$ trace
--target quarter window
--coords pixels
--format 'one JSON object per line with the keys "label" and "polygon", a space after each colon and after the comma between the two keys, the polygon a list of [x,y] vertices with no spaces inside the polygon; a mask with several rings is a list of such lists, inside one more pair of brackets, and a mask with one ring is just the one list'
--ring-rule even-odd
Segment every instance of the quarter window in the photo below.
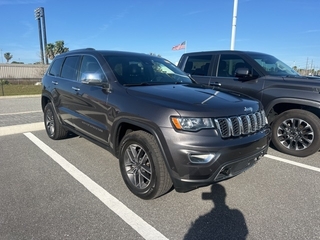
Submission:
{"label": "quarter window", "polygon": [[60,74],[61,67],[64,59],[62,58],[57,58],[52,64],[48,74],[51,76],[59,76]]}

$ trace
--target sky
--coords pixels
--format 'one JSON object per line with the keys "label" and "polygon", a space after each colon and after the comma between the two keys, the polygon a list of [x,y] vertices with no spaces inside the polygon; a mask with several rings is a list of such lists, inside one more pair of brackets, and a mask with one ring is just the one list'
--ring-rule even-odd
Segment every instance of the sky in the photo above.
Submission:
{"label": "sky", "polygon": [[[12,61],[31,63],[40,62],[40,46],[38,22],[35,18],[34,10],[39,7],[44,7],[47,43],[53,43],[62,39],[69,50],[91,47],[100,50],[113,50],[137,52],[160,55],[174,63],[178,62],[183,53],[188,52],[218,50],[229,50],[231,46],[231,40],[234,0],[97,0],[0,0],[0,46],[1,54],[0,63],[6,63],[3,53],[10,52],[13,56]],[[291,67],[320,69],[320,0],[238,0],[238,7],[236,23],[235,50],[255,51],[271,54],[283,61]],[[172,47],[179,44],[186,40],[186,49],[173,52]]]}

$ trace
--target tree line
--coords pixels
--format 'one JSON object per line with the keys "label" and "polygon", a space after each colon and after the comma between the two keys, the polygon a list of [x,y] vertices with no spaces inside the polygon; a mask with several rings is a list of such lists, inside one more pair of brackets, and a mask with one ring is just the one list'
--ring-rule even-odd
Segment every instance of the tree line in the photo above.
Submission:
{"label": "tree line", "polygon": [[[64,46],[64,41],[57,41],[54,43],[48,43],[46,47],[45,45],[45,49],[46,57],[53,61],[54,57],[62,53],[70,51],[68,50],[70,49]],[[13,57],[13,56],[10,52],[6,52],[5,54],[4,52],[4,57],[6,60],[8,64]],[[19,64],[23,64],[23,62],[19,62],[13,61],[11,63]],[[40,64],[40,62],[36,62],[38,63],[33,63],[36,64]]]}

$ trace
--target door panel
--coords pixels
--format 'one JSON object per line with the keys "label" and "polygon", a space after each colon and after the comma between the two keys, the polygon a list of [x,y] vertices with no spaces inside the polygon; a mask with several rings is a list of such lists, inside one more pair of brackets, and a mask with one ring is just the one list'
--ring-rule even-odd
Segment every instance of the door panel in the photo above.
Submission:
{"label": "door panel", "polygon": [[[109,130],[107,126],[107,111],[108,107],[107,104],[108,92],[99,84],[95,84],[78,81],[76,87],[75,85],[76,91],[75,96],[77,103],[73,105],[74,109],[73,123],[77,130],[92,138],[102,142],[107,143],[108,142]],[[91,56],[84,56],[82,60],[79,72],[79,79],[82,79],[82,76],[86,73],[91,73],[98,74],[101,78],[102,81],[106,81],[106,78],[97,60]]]}
{"label": "door panel", "polygon": [[[217,62],[216,67],[216,75],[212,77],[210,81],[210,85],[214,86],[218,86],[218,85],[222,88],[230,89],[230,90],[246,94],[251,96],[257,99],[261,100],[260,92],[263,88],[264,83],[264,79],[259,77],[259,75],[249,63],[240,56],[233,54],[221,54],[221,55]],[[235,70],[238,68],[247,68],[254,77],[248,79],[235,77]]]}
{"label": "door panel", "polygon": [[60,114],[62,120],[69,125],[73,125],[73,117],[75,114],[74,109],[74,105],[78,103],[75,98],[75,94],[76,92],[74,88],[77,84],[78,67],[80,60],[80,56],[72,56],[66,58],[62,66],[61,74],[61,78],[56,78],[54,85],[56,86],[56,94],[60,95],[55,99],[60,99],[59,103],[55,103],[58,110]]}

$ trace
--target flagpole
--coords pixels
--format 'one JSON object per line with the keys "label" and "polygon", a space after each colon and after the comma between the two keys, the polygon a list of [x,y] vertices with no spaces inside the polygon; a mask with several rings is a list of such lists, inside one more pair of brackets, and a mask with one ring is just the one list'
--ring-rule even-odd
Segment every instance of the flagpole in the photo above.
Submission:
{"label": "flagpole", "polygon": [[233,18],[232,24],[232,28],[231,45],[230,50],[234,50],[235,44],[236,27],[237,16],[238,0],[234,0]]}

